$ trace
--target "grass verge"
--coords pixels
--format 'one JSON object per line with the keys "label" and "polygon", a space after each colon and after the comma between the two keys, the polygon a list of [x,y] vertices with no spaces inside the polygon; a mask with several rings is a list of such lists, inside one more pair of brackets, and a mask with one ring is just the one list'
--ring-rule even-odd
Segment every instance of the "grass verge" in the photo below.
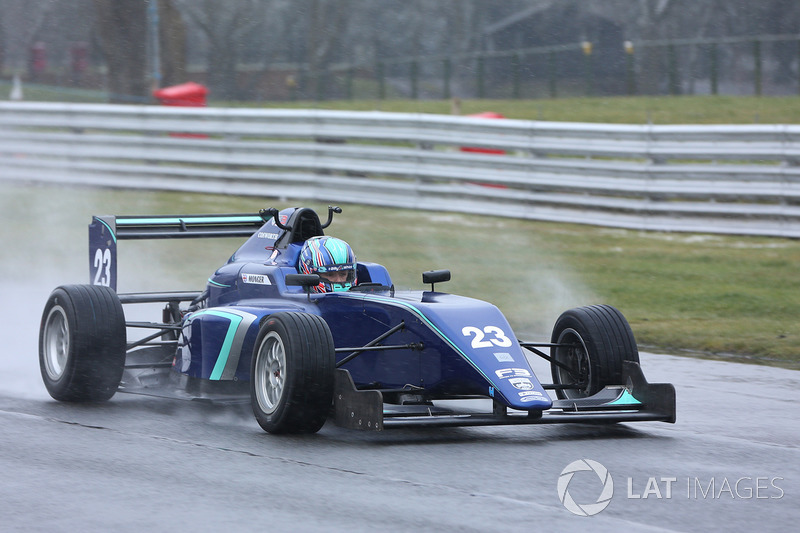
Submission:
{"label": "grass verge", "polygon": [[[684,96],[655,96],[651,97],[607,97],[515,100],[465,100],[461,102],[461,115],[491,111],[501,113],[508,118],[517,119],[555,121],[643,124],[707,124],[800,123],[800,97]],[[355,101],[297,102],[280,102],[259,104],[266,107],[314,108],[344,110],[377,110],[395,112],[408,112],[452,114],[452,102],[443,100],[359,100]]]}

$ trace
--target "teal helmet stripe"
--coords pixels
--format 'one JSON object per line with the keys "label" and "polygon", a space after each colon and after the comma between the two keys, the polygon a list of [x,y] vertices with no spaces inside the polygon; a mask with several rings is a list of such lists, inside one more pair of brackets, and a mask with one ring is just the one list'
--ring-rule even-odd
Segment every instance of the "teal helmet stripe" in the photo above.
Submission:
{"label": "teal helmet stripe", "polygon": [[324,244],[330,253],[334,264],[343,264],[349,262],[348,246],[342,241],[338,239],[328,239]]}

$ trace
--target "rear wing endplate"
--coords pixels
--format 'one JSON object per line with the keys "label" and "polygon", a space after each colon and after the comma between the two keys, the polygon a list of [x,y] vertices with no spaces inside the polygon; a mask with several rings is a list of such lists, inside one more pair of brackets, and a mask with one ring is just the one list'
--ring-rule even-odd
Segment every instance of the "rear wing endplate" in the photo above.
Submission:
{"label": "rear wing endplate", "polygon": [[116,290],[117,286],[117,241],[123,239],[158,239],[181,238],[238,237],[249,237],[265,224],[265,220],[260,214],[213,214],[209,215],[143,216],[94,216],[89,227],[89,259],[91,284],[108,286]]}

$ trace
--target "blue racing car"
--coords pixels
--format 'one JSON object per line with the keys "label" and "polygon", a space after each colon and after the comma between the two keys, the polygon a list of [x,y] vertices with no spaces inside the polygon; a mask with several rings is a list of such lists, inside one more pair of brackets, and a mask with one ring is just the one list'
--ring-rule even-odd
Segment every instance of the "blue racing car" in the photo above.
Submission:
{"label": "blue racing car", "polygon": [[[60,286],[51,293],[42,316],[39,343],[40,373],[52,398],[69,402],[108,401],[116,391],[215,402],[250,402],[259,425],[269,433],[310,433],[318,431],[329,417],[342,427],[372,431],[405,426],[447,426],[648,421],[675,422],[675,390],[671,384],[648,384],[641,371],[636,341],[624,316],[612,306],[596,305],[567,310],[556,321],[549,342],[518,341],[504,315],[491,303],[437,291],[451,277],[448,270],[423,272],[422,281],[429,290],[397,291],[384,265],[358,261],[346,242],[323,234],[341,208],[329,207],[326,223],[310,208],[266,209],[255,215],[94,216],[89,228],[90,284]],[[117,241],[128,239],[200,238],[241,236],[246,242],[211,276],[203,292],[117,293]],[[161,320],[149,322],[126,321],[123,305],[163,304]],[[535,376],[526,356],[530,352],[550,361],[552,383],[543,383]]]}

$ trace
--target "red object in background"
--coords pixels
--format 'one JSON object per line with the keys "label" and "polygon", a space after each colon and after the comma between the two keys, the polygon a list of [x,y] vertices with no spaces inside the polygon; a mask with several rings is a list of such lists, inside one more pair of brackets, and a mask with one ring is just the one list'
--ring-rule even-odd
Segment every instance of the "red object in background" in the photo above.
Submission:
{"label": "red object in background", "polygon": [[506,118],[505,116],[499,113],[495,112],[484,112],[475,114],[466,115],[470,117],[485,118],[502,119]]}
{"label": "red object in background", "polygon": [[46,51],[46,46],[44,42],[37,42],[30,48],[30,64],[31,72],[36,75],[41,74],[44,72],[47,66]]}
{"label": "red object in background", "polygon": [[88,68],[89,63],[88,54],[88,44],[85,42],[76,42],[72,44],[70,51],[71,59],[71,69],[74,74],[83,74]]}
{"label": "red object in background", "polygon": [[168,106],[202,107],[206,106],[206,99],[209,91],[205,86],[192,82],[188,82],[183,84],[163,88],[153,91],[153,96],[160,101],[161,104]]}
{"label": "red object in background", "polygon": [[[500,149],[495,149],[472,147],[461,147],[461,151],[466,152],[489,154],[495,154],[500,155],[505,154],[505,151]],[[493,119],[505,119],[506,117],[499,113],[487,111],[480,113],[468,115],[470,117]]]}
{"label": "red object in background", "polygon": [[[153,96],[160,101],[161,105],[170,106],[195,107],[205,107],[208,90],[205,86],[192,82],[189,82],[159,89],[153,91]],[[170,133],[171,137],[192,138],[208,138],[208,135],[203,134],[183,132],[179,133]]]}

